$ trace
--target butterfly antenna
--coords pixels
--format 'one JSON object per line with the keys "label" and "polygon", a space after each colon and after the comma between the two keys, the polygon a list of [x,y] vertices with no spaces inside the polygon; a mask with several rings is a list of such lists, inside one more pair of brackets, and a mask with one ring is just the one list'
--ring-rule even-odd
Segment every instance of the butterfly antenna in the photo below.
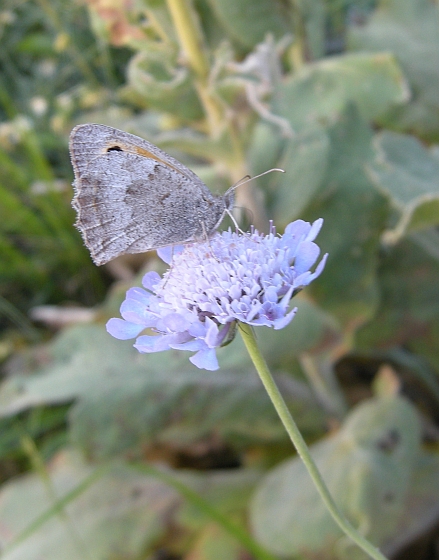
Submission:
{"label": "butterfly antenna", "polygon": [[233,191],[240,186],[260,177],[261,177],[272,172],[278,171],[279,172],[285,173],[285,170],[284,170],[280,168],[272,168],[262,173],[252,177],[249,175],[245,176],[227,190],[226,193],[227,194]]}

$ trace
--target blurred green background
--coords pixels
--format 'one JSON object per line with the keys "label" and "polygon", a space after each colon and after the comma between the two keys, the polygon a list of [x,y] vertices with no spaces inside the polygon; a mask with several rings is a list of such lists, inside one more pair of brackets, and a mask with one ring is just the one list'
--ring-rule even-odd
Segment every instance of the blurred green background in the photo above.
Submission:
{"label": "blurred green background", "polygon": [[116,315],[127,288],[139,284],[143,272],[164,267],[154,254],[120,258],[102,269],[94,266],[75,227],[71,204],[73,175],[68,154],[68,135],[75,124],[89,122],[107,124],[147,138],[190,166],[215,193],[244,177],[281,166],[286,174],[272,173],[237,189],[237,220],[266,232],[271,218],[280,232],[292,219],[326,220],[317,241],[329,258],[324,274],[296,299],[299,310],[291,326],[281,331],[257,330],[263,352],[334,496],[348,518],[391,559],[438,560],[439,544],[439,0],[3,0],[0,9],[0,544],[5,560],[223,560],[284,558],[330,560],[363,558],[328,517],[268,400],[239,339],[218,353],[221,369],[213,373],[196,370],[182,352],[140,356],[128,342],[116,341],[105,332],[105,320]]}

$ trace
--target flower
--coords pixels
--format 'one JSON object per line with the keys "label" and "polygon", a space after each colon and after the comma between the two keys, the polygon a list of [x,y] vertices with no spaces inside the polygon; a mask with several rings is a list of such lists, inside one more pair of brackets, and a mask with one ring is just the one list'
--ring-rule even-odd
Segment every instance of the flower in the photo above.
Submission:
{"label": "flower", "polygon": [[[129,289],[121,306],[122,319],[114,318],[107,322],[107,331],[114,337],[122,340],[136,338],[134,346],[139,352],[148,353],[176,349],[196,352],[189,360],[199,368],[210,370],[218,369],[216,349],[227,342],[237,321],[255,326],[268,326],[278,330],[289,324],[296,312],[296,308],[289,309],[290,300],[299,291],[319,276],[325,265],[327,254],[321,259],[314,272],[309,271],[320,255],[320,248],[313,242],[324,221],[320,219],[311,224],[301,220],[290,223],[282,236],[277,235],[273,223],[267,236],[254,229],[248,234],[227,231],[218,233],[204,242],[189,244],[182,248],[169,248],[159,251],[160,256],[169,264],[172,249],[172,265],[162,278],[155,272],[147,272],[142,281],[144,289],[136,287]],[[146,329],[150,329],[156,334],[140,334]]]}

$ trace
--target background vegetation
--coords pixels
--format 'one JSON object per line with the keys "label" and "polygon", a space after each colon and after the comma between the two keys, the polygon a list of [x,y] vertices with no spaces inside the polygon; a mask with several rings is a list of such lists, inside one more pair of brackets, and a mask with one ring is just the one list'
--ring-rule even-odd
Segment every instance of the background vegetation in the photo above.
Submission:
{"label": "background vegetation", "polygon": [[335,498],[351,521],[391,558],[438,559],[439,479],[438,430],[439,408],[439,6],[437,0],[85,0],[4,0],[0,9],[0,351],[3,378],[0,387],[0,540],[5,560],[143,559],[228,560],[243,558],[364,559],[341,534],[326,513],[283,430],[238,339],[219,353],[220,372],[197,371],[183,353],[140,356],[127,343],[114,340],[104,330],[105,321],[116,314],[126,288],[139,282],[143,271],[162,267],[153,254],[118,261],[97,270],[73,225],[71,174],[67,145],[70,128],[83,121],[107,124],[141,135],[173,154],[197,172],[213,191],[220,191],[249,173],[253,175],[274,167],[284,167],[286,174],[270,174],[237,190],[240,221],[266,231],[271,218],[280,232],[292,219],[326,219],[318,242],[330,258],[322,276],[298,299],[298,315],[284,331],[258,330],[258,337],[267,360]]}

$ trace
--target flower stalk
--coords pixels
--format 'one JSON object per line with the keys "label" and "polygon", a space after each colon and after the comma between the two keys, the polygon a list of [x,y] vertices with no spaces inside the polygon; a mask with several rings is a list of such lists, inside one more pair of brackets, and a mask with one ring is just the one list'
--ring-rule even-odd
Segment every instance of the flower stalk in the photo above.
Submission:
{"label": "flower stalk", "polygon": [[251,326],[240,322],[238,327],[247,350],[262,382],[291,440],[311,477],[315,486],[332,517],[345,534],[349,537],[365,552],[372,558],[376,560],[386,560],[385,556],[355,529],[342,514],[331,495],[309,451],[308,447],[291,415],[285,402],[275,382],[261,353]]}

